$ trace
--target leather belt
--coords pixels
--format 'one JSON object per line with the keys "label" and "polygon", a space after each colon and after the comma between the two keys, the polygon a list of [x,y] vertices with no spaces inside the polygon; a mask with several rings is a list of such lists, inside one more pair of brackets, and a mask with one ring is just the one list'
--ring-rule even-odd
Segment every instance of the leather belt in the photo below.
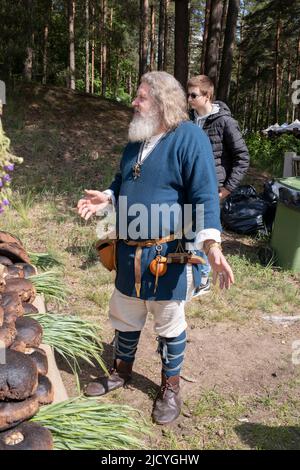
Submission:
{"label": "leather belt", "polygon": [[[142,249],[145,247],[158,246],[175,240],[175,236],[174,234],[160,239],[152,239],[143,241],[123,240],[126,245],[131,246],[136,246],[134,261],[135,281],[135,286],[137,297],[140,298],[141,282],[141,267]],[[169,253],[167,256],[167,263],[186,264],[206,264],[206,261],[200,256],[184,251],[182,244],[180,240],[178,240],[178,246],[175,253]]]}
{"label": "leather belt", "polygon": [[151,239],[143,241],[123,240],[126,245],[131,246],[136,246],[134,261],[135,279],[135,286],[137,297],[140,298],[141,282],[141,267],[142,249],[145,247],[158,246],[165,243],[175,240],[175,236],[173,233],[172,235],[158,239]]}

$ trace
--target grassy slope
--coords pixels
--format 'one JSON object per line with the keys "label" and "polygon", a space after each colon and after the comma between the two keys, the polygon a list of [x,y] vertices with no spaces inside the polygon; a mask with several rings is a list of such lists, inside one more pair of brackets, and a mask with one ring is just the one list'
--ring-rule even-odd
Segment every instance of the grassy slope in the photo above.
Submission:
{"label": "grassy slope", "polygon": [[[52,251],[65,264],[65,278],[71,293],[64,311],[84,316],[102,322],[106,319],[109,298],[113,288],[113,277],[97,263],[93,246],[96,236],[95,230],[96,222],[86,223],[78,218],[75,208],[76,203],[84,188],[106,188],[117,168],[122,147],[126,141],[127,126],[131,115],[130,110],[110,101],[75,94],[59,89],[36,86],[24,88],[9,99],[4,112],[4,128],[12,141],[14,152],[24,158],[24,163],[15,171],[13,184],[14,192],[14,206],[1,219],[1,228],[17,234],[30,251]],[[256,395],[239,397],[208,390],[202,395],[195,395],[191,401],[193,433],[180,433],[167,429],[154,445],[160,448],[227,448],[240,447],[269,448],[276,447],[269,438],[264,437],[269,425],[295,426],[298,418],[297,403],[293,394],[286,404],[287,390],[271,397],[263,395],[257,399]],[[263,241],[225,234],[225,250],[234,268],[237,283],[230,291],[221,296],[217,288],[213,294],[191,304],[187,308],[188,317],[200,328],[206,328],[215,323],[222,322],[247,328],[260,321],[262,314],[275,314],[292,315],[300,313],[299,276],[259,266],[257,251]],[[248,406],[265,413],[265,419],[252,428],[246,423],[240,423],[237,419]],[[287,447],[294,445],[294,430],[284,431],[283,445]],[[290,389],[296,391],[300,383],[290,376]],[[281,427],[276,436],[282,440]],[[62,309],[50,304],[49,308]],[[276,427],[271,434],[275,439]]]}

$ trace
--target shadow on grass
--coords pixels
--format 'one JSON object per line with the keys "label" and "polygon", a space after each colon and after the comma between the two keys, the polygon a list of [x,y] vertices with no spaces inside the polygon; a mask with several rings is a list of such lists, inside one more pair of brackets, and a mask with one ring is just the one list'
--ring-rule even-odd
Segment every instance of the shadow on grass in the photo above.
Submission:
{"label": "shadow on grass", "polygon": [[242,441],[248,445],[253,449],[264,450],[300,450],[300,426],[269,426],[253,423],[247,423],[235,427],[235,430],[240,437]]}
{"label": "shadow on grass", "polygon": [[[79,377],[80,387],[82,391],[85,385],[94,380],[94,379],[90,377],[102,377],[106,374],[97,366],[93,367],[83,361],[79,361],[81,371],[78,375]],[[158,391],[159,389],[158,385],[148,378],[138,373],[133,372],[132,376],[132,380],[130,383],[130,388],[134,388],[139,390],[146,395],[149,396],[149,389],[154,389],[152,390]],[[108,369],[113,365],[113,345],[103,342],[103,350],[102,357]],[[67,363],[60,355],[56,353],[55,356],[57,364],[59,370],[64,371],[70,374],[72,371]]]}
{"label": "shadow on grass", "polygon": [[268,244],[268,240],[258,240],[254,238],[249,237],[245,238],[245,235],[238,235],[232,232],[225,231],[224,234],[225,236],[222,245],[225,256],[230,255],[237,255],[243,257],[251,263],[261,263],[260,254],[262,250],[269,246]]}
{"label": "shadow on grass", "polygon": [[79,269],[86,270],[97,264],[98,264],[99,261],[96,250],[93,245],[87,244],[89,245],[72,245],[67,247],[66,250],[69,253],[73,255],[77,255],[81,257],[85,257],[82,263],[79,267]]}

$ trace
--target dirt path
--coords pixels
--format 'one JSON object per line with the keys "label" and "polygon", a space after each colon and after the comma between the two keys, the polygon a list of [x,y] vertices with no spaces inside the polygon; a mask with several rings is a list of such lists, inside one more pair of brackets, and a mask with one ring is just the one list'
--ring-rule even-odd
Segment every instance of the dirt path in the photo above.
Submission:
{"label": "dirt path", "polygon": [[[188,339],[185,362],[182,372],[181,386],[184,403],[182,413],[178,420],[167,427],[153,426],[153,435],[149,443],[150,448],[168,448],[170,443],[165,437],[170,431],[180,448],[189,448],[188,438],[195,438],[199,432],[194,417],[194,408],[203,395],[211,391],[221,396],[240,398],[247,401],[273,394],[280,388],[300,377],[300,367],[292,364],[292,343],[300,338],[300,323],[288,327],[278,326],[263,320],[245,325],[238,326],[232,323],[220,323],[205,327],[196,319],[189,320]],[[153,399],[158,390],[160,371],[160,360],[156,352],[157,343],[153,331],[152,320],[149,318],[141,336],[132,383],[129,388],[116,391],[100,399],[132,405],[135,409],[141,410],[142,416],[149,421],[153,404]],[[107,320],[105,324],[104,356],[109,365],[112,354],[112,346],[109,344],[113,336],[113,332]],[[246,420],[258,422],[264,415],[266,410],[248,409]],[[71,396],[76,394],[73,378],[69,373],[62,372],[64,381]],[[85,370],[82,376],[82,384],[96,377],[98,372],[89,368]]]}

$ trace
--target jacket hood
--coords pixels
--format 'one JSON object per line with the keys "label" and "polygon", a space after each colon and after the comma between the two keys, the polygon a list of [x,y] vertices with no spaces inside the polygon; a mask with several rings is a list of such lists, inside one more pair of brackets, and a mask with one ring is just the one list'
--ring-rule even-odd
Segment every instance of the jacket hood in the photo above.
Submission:
{"label": "jacket hood", "polygon": [[[220,108],[219,112],[215,115],[217,117],[224,116],[231,116],[231,112],[227,104],[222,101],[216,100],[218,101],[214,101],[214,103],[218,104]],[[214,115],[211,115],[212,119],[214,117]]]}
{"label": "jacket hood", "polygon": [[[217,100],[213,102],[213,104],[217,104],[219,107],[220,108],[218,112],[214,114],[209,115],[206,119],[207,122],[211,122],[215,120],[216,119],[218,119],[222,116],[232,116],[229,108],[225,102]],[[195,113],[194,110],[190,110],[190,117],[193,121],[195,117]]]}

